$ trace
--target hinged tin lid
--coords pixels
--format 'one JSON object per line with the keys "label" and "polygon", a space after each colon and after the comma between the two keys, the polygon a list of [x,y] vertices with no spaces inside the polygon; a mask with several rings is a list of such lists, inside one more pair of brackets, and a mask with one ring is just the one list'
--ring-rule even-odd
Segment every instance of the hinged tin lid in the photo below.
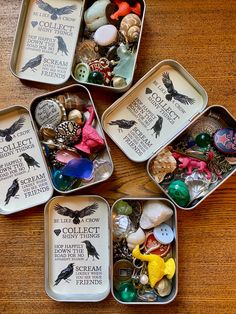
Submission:
{"label": "hinged tin lid", "polygon": [[26,108],[19,106],[14,106],[0,112],[1,125],[0,136],[0,214],[9,214],[44,203],[52,196],[53,190],[47,169],[37,137],[33,128],[29,112]]}
{"label": "hinged tin lid", "polygon": [[63,196],[55,197],[48,202],[45,207],[45,288],[48,295],[53,299],[59,301],[68,301],[83,302],[87,301],[94,302],[100,301],[107,297],[110,291],[109,267],[110,263],[109,241],[110,237],[109,230],[109,205],[101,196]]}
{"label": "hinged tin lid", "polygon": [[158,64],[153,68],[125,94],[108,108],[103,114],[102,118],[102,122],[104,130],[130,159],[136,162],[142,162],[148,160],[154,153],[158,151],[189,124],[192,119],[206,107],[208,98],[206,92],[200,84],[178,63],[172,60],[164,60]]}
{"label": "hinged tin lid", "polygon": [[60,1],[52,0],[48,1],[38,0],[23,0],[23,1],[13,48],[10,66],[13,74],[22,79],[52,84],[62,84],[69,78],[79,31],[81,22],[81,18],[84,2],[83,0],[70,0]]}

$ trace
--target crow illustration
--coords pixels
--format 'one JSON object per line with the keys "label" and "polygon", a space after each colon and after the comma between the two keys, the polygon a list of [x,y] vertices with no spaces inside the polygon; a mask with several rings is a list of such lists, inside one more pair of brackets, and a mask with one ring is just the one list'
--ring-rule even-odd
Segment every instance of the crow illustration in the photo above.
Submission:
{"label": "crow illustration", "polygon": [[92,215],[98,207],[98,205],[95,201],[93,204],[86,207],[80,210],[76,210],[74,211],[67,207],[56,204],[54,209],[56,210],[58,214],[65,216],[70,216],[68,217],[73,218],[73,223],[75,224],[79,224],[80,222],[80,218],[82,218],[86,216]]}
{"label": "crow illustration", "polygon": [[70,263],[66,268],[62,270],[55,281],[55,282],[54,286],[59,284],[62,279],[63,279],[67,282],[69,283],[70,279],[67,279],[73,274],[74,268],[74,263]]}
{"label": "crow illustration", "polygon": [[18,120],[13,123],[10,127],[2,130],[0,128],[0,137],[5,137],[5,140],[8,142],[12,141],[12,137],[11,135],[15,134],[14,133],[22,128],[25,121],[25,119],[22,115]]}
{"label": "crow illustration", "polygon": [[16,179],[14,179],[12,184],[8,189],[5,200],[5,205],[7,205],[8,204],[11,197],[17,197],[17,195],[16,195],[19,190],[19,187],[18,178]]}
{"label": "crow illustration", "polygon": [[117,120],[109,122],[109,125],[116,125],[118,126],[118,130],[120,131],[124,131],[121,129],[129,129],[137,123],[137,122],[133,120],[129,120],[121,119],[122,120]]}
{"label": "crow illustration", "polygon": [[35,169],[35,167],[36,167],[40,168],[40,164],[32,157],[26,153],[23,153],[19,156],[22,157],[23,157],[28,166],[28,170],[29,172],[31,166],[32,167]]}
{"label": "crow illustration", "polygon": [[163,118],[161,116],[157,115],[158,119],[150,130],[153,130],[153,134],[152,135],[156,134],[155,135],[156,138],[158,138],[156,137],[160,135],[161,128],[162,130]]}
{"label": "crow illustration", "polygon": [[34,73],[36,70],[35,68],[41,64],[43,56],[44,55],[40,54],[34,58],[31,59],[22,67],[21,72],[23,72],[30,68]]}
{"label": "crow illustration", "polygon": [[96,250],[94,246],[92,245],[90,241],[86,240],[81,242],[84,243],[85,243],[87,251],[87,254],[88,256],[86,260],[88,260],[89,256],[92,256],[93,257],[93,261],[94,261],[94,257],[96,257],[99,261],[99,255]]}
{"label": "crow illustration", "polygon": [[58,43],[58,47],[57,54],[60,50],[62,52],[62,56],[63,54],[68,55],[68,50],[65,42],[61,36],[55,36],[56,39],[57,37]]}
{"label": "crow illustration", "polygon": [[36,4],[37,4],[39,8],[51,14],[51,19],[53,20],[57,20],[58,17],[62,15],[65,15],[73,13],[76,9],[77,8],[76,5],[66,6],[59,8],[55,8],[50,5],[42,0],[36,0]]}
{"label": "crow illustration", "polygon": [[191,105],[194,104],[195,100],[194,99],[182,94],[178,93],[174,88],[173,82],[172,81],[169,76],[169,74],[168,72],[164,72],[162,75],[162,80],[166,88],[167,88],[168,94],[165,96],[168,101],[172,100],[172,98],[173,98],[178,101],[182,103],[187,105]]}

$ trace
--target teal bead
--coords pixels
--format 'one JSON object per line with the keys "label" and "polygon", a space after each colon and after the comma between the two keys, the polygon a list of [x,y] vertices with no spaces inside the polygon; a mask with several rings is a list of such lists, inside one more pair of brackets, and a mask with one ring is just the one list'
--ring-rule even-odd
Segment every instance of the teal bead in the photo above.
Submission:
{"label": "teal bead", "polygon": [[190,201],[190,197],[189,190],[187,186],[184,182],[180,180],[175,180],[177,181],[172,181],[168,188],[168,193],[173,200],[180,206],[185,207],[189,202]]}
{"label": "teal bead", "polygon": [[52,172],[52,180],[55,187],[56,188],[61,191],[64,191],[70,188],[73,184],[75,180],[74,178],[67,176],[63,175],[59,169],[53,169]]}
{"label": "teal bead", "polygon": [[104,84],[104,78],[102,73],[98,71],[94,71],[90,73],[88,77],[88,82],[95,84],[101,85]]}
{"label": "teal bead", "polygon": [[136,300],[137,296],[137,292],[135,288],[131,282],[127,282],[129,283],[124,283],[120,285],[120,287],[118,291],[118,297],[121,301],[126,302],[132,302]]}
{"label": "teal bead", "polygon": [[209,134],[207,133],[201,133],[197,135],[195,139],[196,144],[200,147],[204,148],[208,147],[208,146],[211,142],[211,138]]}

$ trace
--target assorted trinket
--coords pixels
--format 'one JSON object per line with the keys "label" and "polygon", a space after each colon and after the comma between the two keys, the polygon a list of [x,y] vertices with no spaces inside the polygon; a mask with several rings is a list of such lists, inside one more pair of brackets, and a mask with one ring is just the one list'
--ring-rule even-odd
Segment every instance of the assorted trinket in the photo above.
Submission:
{"label": "assorted trinket", "polygon": [[129,85],[132,81],[136,55],[141,30],[143,9],[140,0],[134,0],[131,5],[129,1],[111,0],[96,0],[84,13],[84,19],[85,27],[82,40],[77,47],[76,56],[76,61],[73,73],[76,80],[80,82],[87,82],[99,85],[111,86],[117,88],[122,88]]}
{"label": "assorted trinket", "polygon": [[45,98],[36,103],[33,112],[34,117],[39,129],[39,135],[51,173],[53,183],[56,189],[60,191],[70,191],[81,186],[83,186],[90,182],[95,182],[109,177],[112,172],[112,165],[111,161],[101,158],[105,147],[105,143],[103,138],[100,134],[99,126],[97,124],[94,108],[90,100],[79,96],[75,93],[70,93],[66,92],[52,98]]}
{"label": "assorted trinket", "polygon": [[212,109],[199,119],[180,136],[171,143],[171,145],[163,149],[150,163],[150,172],[155,181],[159,184],[178,205],[185,208],[191,207],[195,205],[210,191],[214,188],[235,169],[235,162],[233,160],[236,153],[236,129],[230,127],[226,124],[227,119],[222,119],[220,113],[217,113],[217,109]]}
{"label": "assorted trinket", "polygon": [[113,206],[113,230],[113,292],[116,298],[122,302],[164,302],[166,297],[171,298],[170,293],[174,293],[173,280],[176,268],[175,261],[175,236],[174,221],[173,217],[174,213],[173,208],[170,203],[162,200],[126,200],[120,200]]}

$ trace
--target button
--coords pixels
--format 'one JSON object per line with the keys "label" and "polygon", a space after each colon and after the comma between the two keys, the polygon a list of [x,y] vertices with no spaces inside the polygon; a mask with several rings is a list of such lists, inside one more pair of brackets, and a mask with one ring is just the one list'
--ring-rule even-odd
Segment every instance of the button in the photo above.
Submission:
{"label": "button", "polygon": [[154,236],[156,239],[158,241],[163,244],[168,244],[172,242],[174,238],[174,234],[170,226],[164,223],[162,223],[162,224],[154,228],[153,231]]}
{"label": "button", "polygon": [[90,69],[88,64],[84,63],[81,63],[77,64],[75,68],[74,73],[76,79],[82,82],[86,82],[88,78],[90,73]]}
{"label": "button", "polygon": [[217,131],[214,136],[214,143],[216,148],[223,153],[228,154],[236,154],[236,144],[235,146],[236,140],[236,130],[232,128],[224,128]]}

